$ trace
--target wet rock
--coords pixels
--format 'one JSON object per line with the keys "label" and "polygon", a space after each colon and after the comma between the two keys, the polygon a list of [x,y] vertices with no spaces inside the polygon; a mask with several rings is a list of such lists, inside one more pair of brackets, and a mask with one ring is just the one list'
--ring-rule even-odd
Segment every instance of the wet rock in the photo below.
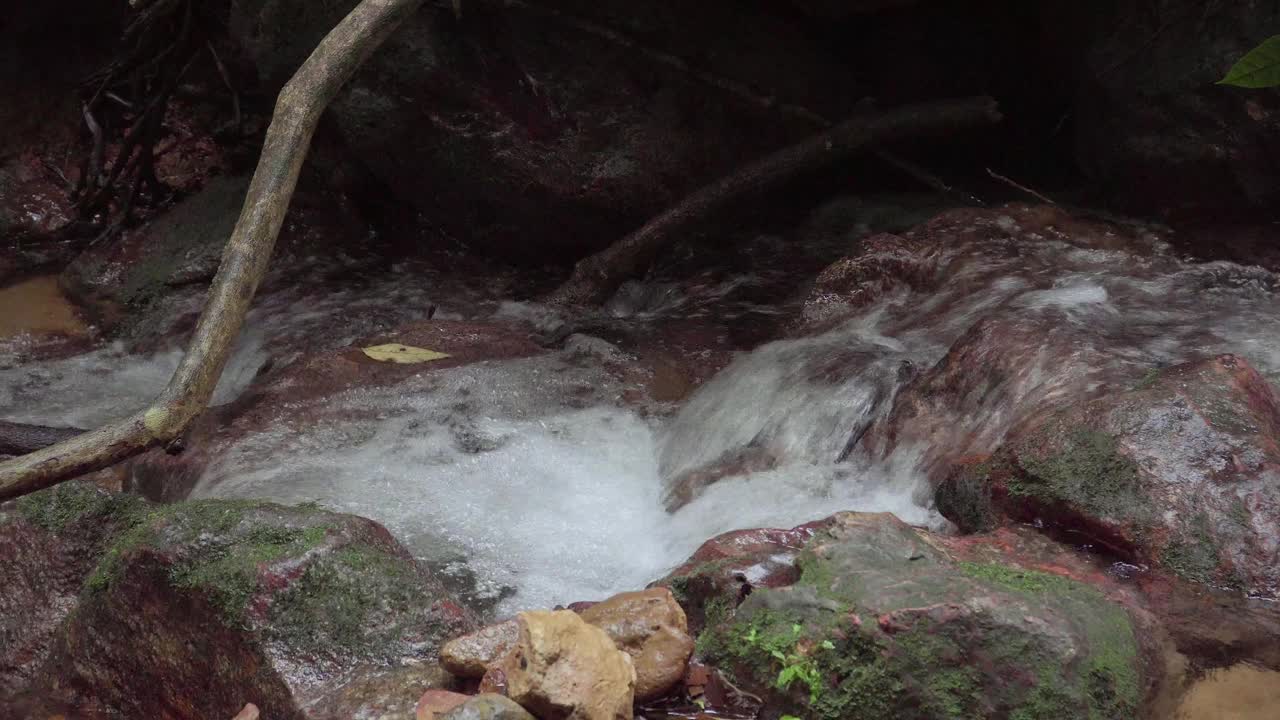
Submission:
{"label": "wet rock", "polygon": [[440,652],[440,660],[443,667],[450,672],[464,678],[481,678],[490,666],[504,657],[519,642],[519,624],[514,618],[503,622],[488,626],[474,632],[452,640],[443,645]]}
{"label": "wet rock", "polygon": [[686,665],[693,650],[693,639],[689,636],[685,613],[667,588],[658,587],[647,590],[618,594],[581,612],[583,620],[604,630],[619,648],[631,656],[636,675],[635,700],[641,702],[661,697],[674,687],[684,674]]}
{"label": "wet rock", "polygon": [[756,588],[779,587],[793,584],[799,577],[796,559],[804,545],[827,521],[823,520],[789,529],[751,529],[731,531],[706,541],[686,562],[655,584],[668,588],[687,614],[690,627],[696,632],[719,621]]}
{"label": "wet rock", "polygon": [[1276,167],[1280,167],[1280,149],[1273,140],[1280,129],[1280,99],[1273,93],[1215,85],[1235,62],[1280,27],[1280,7],[1265,2],[1239,2],[1208,6],[1195,0],[1167,0],[1158,4],[1122,3],[1109,12],[1085,11],[1096,27],[1087,36],[1074,121],[1077,130],[1076,155],[1082,168],[1099,187],[1100,195],[1144,210],[1169,208],[1190,211],[1272,207],[1279,196]]}
{"label": "wet rock", "polygon": [[1280,447],[1275,439],[1280,428],[1280,405],[1270,384],[1240,357],[1223,355],[1151,372],[1133,388],[1070,407],[1015,433],[991,459],[961,467],[947,480],[939,497],[939,508],[963,528],[979,529],[1001,515],[1037,522],[1080,541],[1094,543],[1133,562],[1156,564],[1191,580],[1236,588],[1252,595],[1275,597],[1280,586],[1280,523],[1275,509],[1280,506]]}
{"label": "wet rock", "polygon": [[530,611],[518,615],[520,638],[518,645],[502,660],[500,668],[506,684],[506,695],[544,720],[631,720],[636,674],[629,655],[619,649],[603,630],[587,623],[576,612],[566,611]]}
{"label": "wet rock", "polygon": [[534,716],[518,704],[501,695],[493,694],[482,694],[439,716],[439,720],[535,720]]}
{"label": "wet rock", "polygon": [[756,589],[735,608],[728,608],[698,639],[698,655],[730,671],[739,690],[766,699],[765,716],[788,714],[814,719],[999,717],[1136,718],[1152,683],[1162,675],[1145,661],[1157,636],[1145,615],[1116,602],[1115,587],[1077,563],[1040,565],[1015,553],[1005,539],[967,544],[912,528],[888,514],[841,513],[806,542],[799,560],[800,579],[786,587]]}
{"label": "wet rock", "polygon": [[238,217],[248,184],[248,178],[215,178],[202,190],[143,227],[127,231],[116,239],[90,248],[69,265],[62,275],[62,285],[69,295],[104,325],[113,326],[125,319],[126,313],[143,310],[156,301],[171,286],[197,281],[208,281],[216,271],[222,251]]}
{"label": "wet rock", "polygon": [[[811,130],[811,124],[778,118],[776,112],[717,89],[678,67],[681,62],[814,108],[851,104],[855,93],[830,92],[852,80],[818,56],[808,35],[783,14],[721,1],[685,6],[637,5],[614,1],[563,6],[524,1],[497,6],[477,2],[456,19],[450,7],[425,6],[374,55],[327,111],[338,135],[392,196],[438,221],[474,246],[542,262],[551,254],[600,248],[676,199],[747,160]],[[355,1],[320,5],[303,1],[236,0],[231,6],[230,29],[269,87],[282,83]],[[842,107],[830,109],[833,118],[846,114]]]}
{"label": "wet rock", "polygon": [[[447,677],[431,668],[441,640],[469,628],[475,623],[379,524],[310,507],[287,507],[252,501],[199,501],[157,507],[135,497],[111,495],[77,482],[23,498],[5,517],[2,534],[18,551],[6,568],[17,580],[0,587],[7,618],[31,618],[26,627],[5,629],[19,641],[4,646],[17,654],[5,678],[15,706],[59,707],[73,715],[91,708],[128,716],[232,717],[250,697],[265,716],[283,718],[347,718],[362,708],[409,717],[424,688]],[[37,670],[25,688],[19,685],[32,667]]]}
{"label": "wet rock", "polygon": [[434,720],[470,700],[472,696],[446,690],[427,690],[419,700],[416,707],[415,720]]}

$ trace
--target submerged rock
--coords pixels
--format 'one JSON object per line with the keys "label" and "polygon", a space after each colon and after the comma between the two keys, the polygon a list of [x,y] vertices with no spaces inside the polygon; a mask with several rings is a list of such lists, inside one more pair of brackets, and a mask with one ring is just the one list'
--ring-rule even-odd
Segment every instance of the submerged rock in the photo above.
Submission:
{"label": "submerged rock", "polygon": [[965,530],[988,528],[1002,514],[1020,520],[1030,520],[1101,546],[1132,561],[1160,565],[1189,580],[1236,588],[1252,595],[1275,597],[1280,588],[1280,449],[1280,405],[1269,382],[1238,356],[1225,355],[1153,371],[1135,387],[1069,408],[1018,432],[990,460],[961,467],[939,489],[939,508]]}
{"label": "submerged rock", "polygon": [[408,718],[425,687],[445,681],[433,664],[440,640],[471,628],[473,620],[376,522],[304,506],[288,507],[254,501],[198,501],[162,506],[71,482],[24,498],[5,514],[0,536],[20,546],[7,567],[21,581],[0,586],[1,603],[34,622],[5,629],[19,655],[3,664],[38,671],[28,679],[7,672],[5,689],[15,705],[78,713],[109,712],[131,717],[167,716],[231,717],[249,700],[273,718],[338,718],[373,709]]}
{"label": "submerged rock", "polygon": [[447,690],[432,689],[424,693],[416,705],[415,720],[435,720],[446,713],[470,700],[472,696]]}
{"label": "submerged rock", "polygon": [[698,640],[698,655],[729,672],[736,687],[766,699],[765,713],[791,714],[811,719],[1004,717],[1107,718],[1128,720],[1137,716],[1155,673],[1144,664],[1148,644],[1156,642],[1140,612],[1134,615],[1094,586],[1070,576],[1022,566],[1003,541],[969,546],[910,527],[888,514],[842,513],[804,544],[797,582],[785,587],[755,588],[736,608],[732,599],[719,603]]}
{"label": "submerged rock", "polygon": [[636,674],[629,655],[619,650],[604,631],[587,623],[577,613],[566,610],[525,612],[518,616],[520,641],[499,665],[505,682],[507,696],[545,720],[631,720]]}
{"label": "submerged rock", "polygon": [[655,699],[667,693],[682,677],[694,646],[693,639],[689,636],[685,613],[667,588],[660,587],[616,595],[583,611],[581,615],[585,621],[604,630],[619,648],[631,656],[636,675],[635,698],[639,702]]}
{"label": "submerged rock", "polygon": [[[534,716],[518,704],[502,695],[492,694],[482,694],[471,699],[451,710],[439,716],[439,720],[535,720]],[[429,718],[420,718],[420,720],[432,720]]]}

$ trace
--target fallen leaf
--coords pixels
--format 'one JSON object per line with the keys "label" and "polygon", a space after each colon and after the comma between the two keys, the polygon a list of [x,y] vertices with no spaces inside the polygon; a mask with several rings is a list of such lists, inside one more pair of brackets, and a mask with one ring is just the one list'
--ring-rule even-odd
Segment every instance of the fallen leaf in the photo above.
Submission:
{"label": "fallen leaf", "polygon": [[408,364],[428,362],[451,357],[447,354],[424,348],[409,346],[397,343],[390,343],[363,348],[362,350],[365,355],[375,360],[389,362]]}

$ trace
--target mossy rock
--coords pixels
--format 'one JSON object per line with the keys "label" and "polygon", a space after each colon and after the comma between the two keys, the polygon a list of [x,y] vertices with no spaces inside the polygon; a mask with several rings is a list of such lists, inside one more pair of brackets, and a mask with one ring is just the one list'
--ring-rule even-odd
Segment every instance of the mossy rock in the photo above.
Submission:
{"label": "mossy rock", "polygon": [[291,507],[251,500],[197,500],[162,506],[77,483],[69,483],[20,500],[9,517],[56,545],[61,535],[94,532],[100,537],[79,573],[73,609],[62,617],[38,694],[65,699],[62,688],[76,688],[76,702],[92,701],[127,717],[179,716],[230,717],[250,698],[271,718],[319,718],[328,710],[308,701],[370,671],[410,665],[430,667],[440,642],[470,629],[474,620],[380,525],[362,518],[328,512],[314,506]]}
{"label": "mossy rock", "polygon": [[1125,561],[1162,568],[1185,579],[1264,597],[1280,597],[1280,517],[1266,510],[1280,504],[1280,477],[1273,469],[1280,464],[1280,403],[1271,384],[1238,356],[1223,355],[1149,372],[1126,389],[1066,409],[1019,430],[987,462],[956,468],[937,488],[938,509],[966,532],[981,532],[999,523],[1002,517],[1035,524],[1060,539],[1090,544]]}
{"label": "mossy rock", "polygon": [[1146,691],[1142,656],[1129,612],[1092,586],[1072,579],[1003,563],[955,560],[936,537],[906,525],[889,514],[843,513],[807,543],[800,559],[801,579],[791,587],[755,590],[737,609],[702,634],[698,647],[703,658],[730,672],[735,683],[767,698],[764,718],[788,714],[815,720],[867,720],[890,717],[926,720],[988,718],[1079,720],[1129,720],[1138,716]]}

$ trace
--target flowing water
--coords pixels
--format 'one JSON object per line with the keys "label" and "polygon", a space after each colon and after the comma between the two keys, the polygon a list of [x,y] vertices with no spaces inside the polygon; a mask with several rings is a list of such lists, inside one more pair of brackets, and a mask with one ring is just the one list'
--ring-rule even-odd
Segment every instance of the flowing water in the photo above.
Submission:
{"label": "flowing water", "polygon": [[[1280,372],[1280,306],[1270,272],[1226,263],[1188,264],[1157,243],[1136,251],[1043,236],[1002,217],[994,244],[980,251],[962,247],[942,251],[934,260],[938,282],[925,290],[893,290],[824,333],[771,342],[744,354],[694,393],[673,417],[643,416],[621,400],[626,387],[602,362],[572,350],[420,373],[388,388],[349,390],[308,405],[282,407],[270,429],[247,435],[214,461],[193,493],[201,497],[264,497],[286,502],[310,501],[375,518],[427,562],[470,579],[504,611],[585,600],[641,586],[685,559],[703,540],[731,528],[796,525],[841,510],[893,511],[911,523],[938,526],[919,462],[933,450],[961,438],[970,447],[992,446],[1028,408],[1048,398],[1090,391],[1187,358],[1228,351],[1243,355],[1268,377]],[[178,349],[137,357],[114,345],[65,360],[31,364],[12,353],[0,366],[0,418],[88,426],[133,411],[149,399],[181,357]],[[999,391],[963,408],[936,431],[882,454],[850,443],[870,424],[882,421],[903,383],[938,362],[975,323],[996,321],[1044,337],[1044,344],[1007,375]],[[269,359],[278,367],[302,351],[280,339],[322,337],[327,347],[343,346],[368,331],[361,318],[379,316],[384,326],[421,318],[432,280],[406,273],[335,298],[260,301],[218,394],[220,402],[239,395]],[[663,508],[672,481],[746,448],[760,448],[770,456],[769,464],[728,474],[672,513]],[[536,306],[440,302],[442,315],[545,321],[549,312]],[[696,296],[675,301],[663,292],[663,309],[633,321],[654,323],[698,309]]]}

